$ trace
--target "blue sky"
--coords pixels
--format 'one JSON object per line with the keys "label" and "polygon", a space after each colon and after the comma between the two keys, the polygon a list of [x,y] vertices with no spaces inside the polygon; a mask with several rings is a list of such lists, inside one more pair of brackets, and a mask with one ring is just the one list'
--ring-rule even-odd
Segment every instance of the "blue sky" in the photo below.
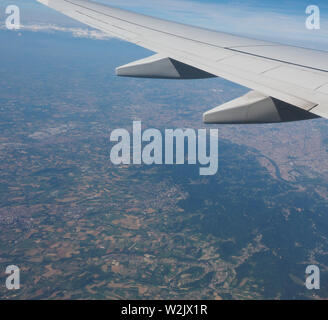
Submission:
{"label": "blue sky", "polygon": [[[278,1],[268,0],[264,1],[254,0],[244,1],[230,0],[108,0],[96,0],[96,1],[159,17],[222,31],[263,39],[291,44],[328,50],[328,0],[286,0]],[[45,7],[33,0],[2,0],[0,7],[0,21],[4,22],[4,8],[9,4],[15,4],[21,7],[22,24],[54,24],[64,27],[75,27],[81,25]],[[306,16],[305,11],[307,6],[314,4],[320,7],[321,14],[321,30],[306,30],[305,25]]]}

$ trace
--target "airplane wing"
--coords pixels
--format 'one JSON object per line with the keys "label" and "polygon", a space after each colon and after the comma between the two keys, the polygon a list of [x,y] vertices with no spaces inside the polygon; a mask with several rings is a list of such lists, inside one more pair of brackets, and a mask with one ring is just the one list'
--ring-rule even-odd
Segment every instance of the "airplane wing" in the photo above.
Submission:
{"label": "airplane wing", "polygon": [[119,76],[176,79],[193,79],[215,77],[221,77],[253,90],[244,96],[204,113],[204,123],[268,123],[301,120],[319,117],[328,118],[328,52],[308,49],[246,38],[186,25],[152,17],[84,0],[36,0],[43,4],[85,24],[111,35],[148,49],[156,53],[152,56],[118,68],[116,71]]}

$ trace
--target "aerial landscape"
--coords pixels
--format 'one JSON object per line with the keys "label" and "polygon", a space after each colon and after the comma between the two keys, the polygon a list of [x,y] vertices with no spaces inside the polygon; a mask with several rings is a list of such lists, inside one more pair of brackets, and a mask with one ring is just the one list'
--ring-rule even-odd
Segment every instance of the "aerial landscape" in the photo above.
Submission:
{"label": "aerial landscape", "polygon": [[[245,94],[248,89],[219,78],[192,81],[133,79],[115,77],[116,67],[151,55],[147,50],[119,40],[80,35],[56,29],[39,32],[31,29],[16,31],[1,30],[0,72],[0,103],[0,299],[283,299],[328,299],[328,120],[321,119],[281,124],[205,126],[202,122],[202,114],[209,109]],[[111,143],[109,137],[112,130],[122,128],[130,130],[134,120],[141,120],[144,128],[219,128],[219,170],[215,176],[200,176],[196,165],[113,165],[109,159]],[[3,271],[10,263],[21,267],[21,289],[10,291],[4,286],[6,275]],[[304,286],[306,265],[319,265],[321,273],[321,290],[309,290]]]}

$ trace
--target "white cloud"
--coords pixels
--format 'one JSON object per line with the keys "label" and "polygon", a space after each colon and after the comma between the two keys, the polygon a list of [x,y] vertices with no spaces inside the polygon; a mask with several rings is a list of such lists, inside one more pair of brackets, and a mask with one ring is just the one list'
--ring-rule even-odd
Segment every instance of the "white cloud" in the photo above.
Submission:
{"label": "white cloud", "polygon": [[[46,32],[50,33],[57,32],[63,32],[72,34],[73,37],[79,38],[83,38],[99,40],[107,40],[112,38],[112,37],[100,31],[86,28],[65,27],[54,25],[22,25],[20,30],[22,31],[41,32]],[[4,26],[0,28],[1,29],[6,29]]]}

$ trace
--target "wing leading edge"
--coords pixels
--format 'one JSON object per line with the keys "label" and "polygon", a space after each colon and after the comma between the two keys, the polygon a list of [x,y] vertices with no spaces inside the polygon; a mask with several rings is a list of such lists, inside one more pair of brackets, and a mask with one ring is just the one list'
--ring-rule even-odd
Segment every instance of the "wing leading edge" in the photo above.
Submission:
{"label": "wing leading edge", "polygon": [[208,123],[259,123],[292,121],[313,118],[318,116],[328,118],[328,52],[307,49],[251,39],[185,25],[103,5],[94,2],[82,0],[36,0],[78,21],[116,37],[136,44],[157,53],[153,56],[116,69],[119,76],[185,79],[204,78],[218,76],[252,89],[252,93],[209,111],[204,114],[204,121]]}

